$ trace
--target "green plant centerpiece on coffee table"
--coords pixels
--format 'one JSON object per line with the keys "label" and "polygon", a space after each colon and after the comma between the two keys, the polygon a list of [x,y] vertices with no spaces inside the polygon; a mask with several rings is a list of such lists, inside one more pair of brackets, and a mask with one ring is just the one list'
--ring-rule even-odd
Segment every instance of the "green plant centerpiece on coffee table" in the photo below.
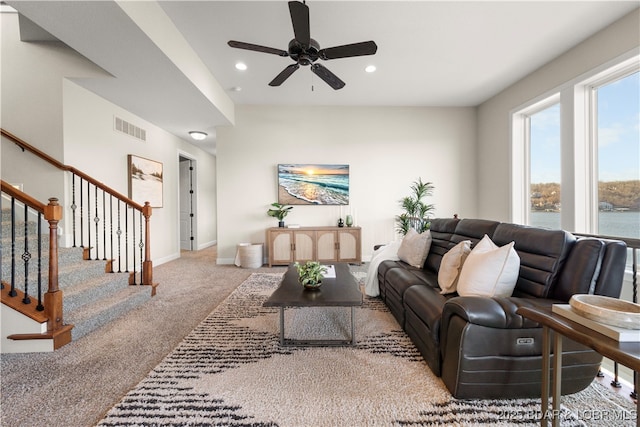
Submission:
{"label": "green plant centerpiece on coffee table", "polygon": [[277,218],[279,221],[279,227],[284,227],[284,219],[293,208],[293,206],[284,205],[276,202],[271,204],[271,208],[266,212],[269,216]]}
{"label": "green plant centerpiece on coffee table", "polygon": [[414,228],[419,233],[426,231],[430,225],[430,215],[436,206],[426,203],[422,199],[431,195],[434,188],[431,182],[423,182],[420,178],[412,184],[411,188],[413,195],[407,196],[400,200],[400,204],[404,211],[401,215],[396,216],[396,230],[404,236],[408,232],[410,228]]}
{"label": "green plant centerpiece on coffee table", "polygon": [[317,289],[321,286],[324,275],[327,271],[327,267],[315,261],[309,261],[301,265],[299,262],[293,263],[296,268],[299,276],[299,282],[307,289]]}

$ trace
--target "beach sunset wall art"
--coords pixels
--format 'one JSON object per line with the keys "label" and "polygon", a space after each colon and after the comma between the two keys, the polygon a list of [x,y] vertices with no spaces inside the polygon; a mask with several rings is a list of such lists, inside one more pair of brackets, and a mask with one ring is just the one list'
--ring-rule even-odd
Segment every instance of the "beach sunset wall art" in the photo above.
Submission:
{"label": "beach sunset wall art", "polygon": [[278,164],[278,202],[286,205],[349,205],[349,165],[335,164]]}

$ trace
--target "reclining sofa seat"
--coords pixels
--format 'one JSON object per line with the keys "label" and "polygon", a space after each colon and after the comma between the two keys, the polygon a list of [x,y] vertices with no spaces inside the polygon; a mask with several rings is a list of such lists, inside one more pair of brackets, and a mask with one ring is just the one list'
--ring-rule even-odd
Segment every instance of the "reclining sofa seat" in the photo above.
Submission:
{"label": "reclining sofa seat", "polygon": [[[622,241],[588,238],[578,239],[569,232],[473,219],[436,219],[431,222],[432,246],[423,268],[417,269],[399,261],[386,261],[380,264],[378,274],[382,298],[419,350],[434,373],[440,376],[455,398],[507,398],[540,396],[541,386],[542,329],[537,323],[528,321],[515,313],[520,306],[549,306],[554,303],[566,303],[573,294],[587,292],[619,298],[625,268],[626,246]],[[512,297],[461,297],[456,294],[441,295],[436,276],[444,254],[461,240],[472,240],[472,248],[485,234],[489,235],[499,247],[514,241],[521,263],[518,281]],[[586,347],[565,339],[563,346],[563,394],[575,393],[588,386],[597,373],[602,357]]]}

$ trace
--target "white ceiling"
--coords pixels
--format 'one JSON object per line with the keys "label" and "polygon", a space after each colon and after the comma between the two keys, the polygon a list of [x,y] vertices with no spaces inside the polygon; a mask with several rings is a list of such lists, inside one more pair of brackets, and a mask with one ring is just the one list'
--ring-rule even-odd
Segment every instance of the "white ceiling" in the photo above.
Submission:
{"label": "white ceiling", "polygon": [[[374,39],[378,46],[377,55],[322,61],[324,65],[347,83],[343,89],[334,91],[304,66],[279,87],[271,87],[267,84],[292,61],[279,56],[230,48],[226,42],[232,39],[285,50],[293,35],[287,2],[283,1],[172,1],[146,2],[140,15],[131,10],[131,2],[105,1],[6,1],[24,16],[110,73],[115,78],[81,79],[78,83],[139,116],[185,139],[189,130],[204,130],[212,135],[199,146],[215,151],[215,127],[233,123],[233,104],[356,106],[476,106],[639,6],[640,1],[345,1],[309,0],[311,35],[323,48]],[[24,29],[22,38],[35,40],[42,37]],[[239,61],[245,62],[249,68],[241,73],[233,65]],[[369,63],[378,67],[375,73],[365,73],[364,69]]]}

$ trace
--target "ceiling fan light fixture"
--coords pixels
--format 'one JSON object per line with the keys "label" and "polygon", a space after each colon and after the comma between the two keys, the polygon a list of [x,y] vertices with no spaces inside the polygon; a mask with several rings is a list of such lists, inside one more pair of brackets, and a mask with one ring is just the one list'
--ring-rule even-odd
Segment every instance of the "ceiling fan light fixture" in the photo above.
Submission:
{"label": "ceiling fan light fixture", "polygon": [[203,140],[208,136],[207,133],[199,131],[190,131],[189,134],[194,140],[199,141]]}
{"label": "ceiling fan light fixture", "polygon": [[367,73],[371,73],[375,72],[377,68],[376,67],[375,65],[368,65],[365,69],[365,70]]}
{"label": "ceiling fan light fixture", "polygon": [[233,40],[226,42],[230,47],[235,48],[287,57],[294,61],[277,75],[269,84],[269,86],[279,86],[283,83],[297,70],[302,66],[309,66],[312,72],[335,90],[343,88],[346,84],[328,69],[315,61],[319,60],[323,61],[369,55],[374,55],[377,51],[377,46],[373,40],[330,47],[321,49],[317,41],[311,38],[310,30],[309,9],[304,1],[289,1],[288,5],[295,38],[289,42],[287,51],[280,49],[244,42]]}
{"label": "ceiling fan light fixture", "polygon": [[247,70],[247,68],[248,68],[246,64],[242,62],[239,62],[235,64],[235,68],[238,70],[243,71]]}

